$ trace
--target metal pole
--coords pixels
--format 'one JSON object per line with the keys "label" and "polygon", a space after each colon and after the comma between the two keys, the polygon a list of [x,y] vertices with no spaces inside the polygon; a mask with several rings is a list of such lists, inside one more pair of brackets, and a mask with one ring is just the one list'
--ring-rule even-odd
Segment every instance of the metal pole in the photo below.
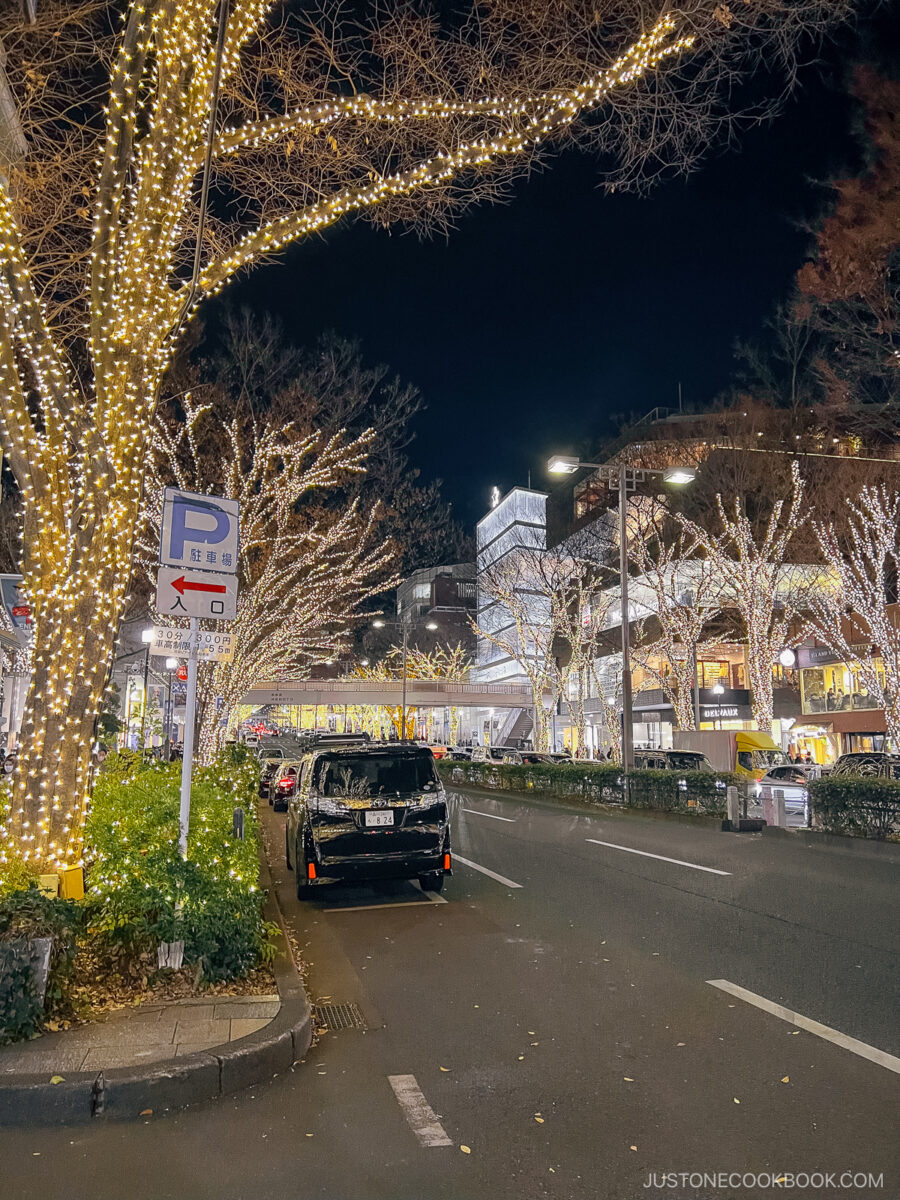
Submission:
{"label": "metal pole", "polygon": [[166,704],[166,717],[165,736],[166,740],[165,761],[170,763],[171,759],[171,753],[173,722],[172,691],[173,670],[168,673],[167,699]]}
{"label": "metal pole", "polygon": [[403,628],[402,651],[402,696],[401,719],[401,741],[407,741],[406,713],[407,679],[408,625],[404,622],[402,628]]}
{"label": "metal pole", "polygon": [[187,859],[188,833],[190,814],[190,795],[195,733],[194,729],[197,703],[197,677],[199,634],[199,619],[193,616],[190,621],[190,650],[189,655],[182,772],[181,777],[179,850],[183,859]]}
{"label": "metal pole", "polygon": [[700,730],[701,713],[700,698],[700,687],[699,664],[697,655],[696,645],[693,650],[693,669],[694,691],[695,726],[698,731]]}
{"label": "metal pole", "polygon": [[148,682],[149,668],[150,648],[149,643],[146,645],[143,685],[143,696],[140,731],[139,746],[140,751],[143,752],[145,744],[145,737],[146,721],[148,698]]}
{"label": "metal pole", "polygon": [[627,510],[627,485],[626,466],[619,465],[619,500],[620,576],[621,600],[622,688],[623,718],[622,743],[623,769],[626,775],[633,767],[633,733],[632,686],[630,656],[629,602],[628,591]]}

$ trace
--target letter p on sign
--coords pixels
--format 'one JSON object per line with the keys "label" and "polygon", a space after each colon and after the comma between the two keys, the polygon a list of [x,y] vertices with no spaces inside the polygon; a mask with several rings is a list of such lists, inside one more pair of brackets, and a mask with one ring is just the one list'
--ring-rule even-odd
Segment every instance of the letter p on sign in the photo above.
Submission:
{"label": "letter p on sign", "polygon": [[186,492],[169,486],[165,491],[161,530],[161,540],[159,561],[162,565],[231,574],[237,571],[239,524],[238,502],[230,499]]}

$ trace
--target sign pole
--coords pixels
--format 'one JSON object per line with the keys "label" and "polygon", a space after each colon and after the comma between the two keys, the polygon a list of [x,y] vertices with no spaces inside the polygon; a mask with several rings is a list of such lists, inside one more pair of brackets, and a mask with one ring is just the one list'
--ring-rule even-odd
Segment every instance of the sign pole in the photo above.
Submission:
{"label": "sign pole", "polygon": [[180,800],[180,824],[179,849],[183,859],[187,859],[191,779],[194,749],[195,720],[196,716],[199,633],[199,619],[193,616],[190,621],[190,651],[188,661],[188,671]]}

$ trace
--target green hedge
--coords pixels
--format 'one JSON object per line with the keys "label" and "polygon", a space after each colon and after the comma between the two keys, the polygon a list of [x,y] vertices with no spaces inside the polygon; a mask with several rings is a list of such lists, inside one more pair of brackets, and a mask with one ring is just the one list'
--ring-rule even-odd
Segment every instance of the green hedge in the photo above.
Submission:
{"label": "green hedge", "polygon": [[900,781],[888,778],[855,776],[828,776],[810,782],[809,791],[813,825],[828,832],[849,836],[881,840],[900,835]]}
{"label": "green hedge", "polygon": [[474,763],[440,760],[438,764],[439,773],[446,783],[465,783],[494,789],[538,793],[564,799],[580,799],[588,802],[700,815],[724,816],[726,808],[725,788],[738,780],[728,773],[711,774],[707,772],[637,769],[630,773],[627,788],[622,768],[614,765],[587,762],[523,765]]}
{"label": "green hedge", "polygon": [[[190,833],[187,861],[178,854],[180,764],[145,763],[133,755],[111,757],[97,781],[86,826],[87,900],[91,932],[124,954],[135,956],[155,951],[156,943],[184,939],[186,964],[196,965],[207,980],[239,977],[271,954],[270,929],[262,919],[262,895],[258,886],[258,831],[255,807],[259,768],[240,746],[227,751],[213,767],[195,771],[192,786]],[[245,809],[245,833],[243,842],[232,835],[233,809]]]}
{"label": "green hedge", "polygon": [[[40,1030],[47,1015],[66,1011],[66,988],[71,973],[84,915],[81,907],[73,902],[48,897],[32,886],[0,898],[0,1045],[32,1036]],[[43,1003],[34,990],[29,938],[52,938],[52,944],[47,987]]]}

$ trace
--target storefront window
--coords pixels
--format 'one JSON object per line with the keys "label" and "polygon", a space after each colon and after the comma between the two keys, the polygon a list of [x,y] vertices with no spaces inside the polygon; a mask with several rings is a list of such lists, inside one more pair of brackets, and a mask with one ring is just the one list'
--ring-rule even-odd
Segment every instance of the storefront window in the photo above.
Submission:
{"label": "storefront window", "polygon": [[[802,712],[810,714],[881,708],[879,700],[870,694],[859,676],[859,669],[855,664],[838,663],[822,667],[805,669],[800,672],[801,684]],[[879,677],[883,682],[883,670],[879,664],[875,664]]]}

